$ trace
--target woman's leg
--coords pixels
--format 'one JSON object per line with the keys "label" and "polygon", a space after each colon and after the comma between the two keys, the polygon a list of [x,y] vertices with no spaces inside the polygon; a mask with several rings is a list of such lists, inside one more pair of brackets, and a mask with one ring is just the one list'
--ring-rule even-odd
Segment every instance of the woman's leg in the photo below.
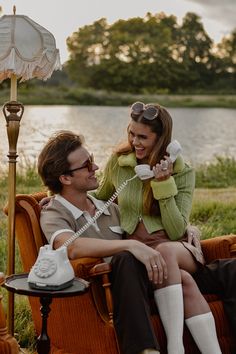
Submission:
{"label": "woman's leg", "polygon": [[235,287],[236,279],[236,261],[235,257],[230,259],[222,259],[216,260],[205,266],[192,276],[197,284],[200,290],[203,294],[218,293],[222,299],[225,311],[231,325],[231,329],[236,337],[236,285]]}
{"label": "woman's leg", "polygon": [[209,306],[207,302],[200,292],[198,288],[196,283],[192,277],[188,272],[181,270],[181,274],[183,290],[184,304],[184,312],[185,322],[197,345],[201,352],[205,354],[217,353],[221,353],[217,337],[214,319]]}
{"label": "woman's leg", "polygon": [[164,280],[164,284],[158,284],[157,288],[154,292],[154,296],[165,331],[167,338],[168,354],[184,354],[183,337],[184,309],[181,273],[179,267],[179,263],[187,268],[189,271],[194,272],[197,268],[196,264],[191,255],[184,247],[181,243],[174,242],[172,243],[169,242],[160,244],[157,249],[162,255],[166,262],[168,270],[168,278]]}
{"label": "woman's leg", "polygon": [[[189,316],[187,322],[189,327],[191,327],[191,332],[196,341],[198,336],[194,335],[198,326],[194,325],[198,319],[205,324],[207,329],[209,329],[214,335],[214,340],[212,340],[213,337],[208,338],[208,342],[213,343],[210,347],[211,352],[216,354],[221,353],[215,331],[214,320],[206,302],[197,287],[192,288],[183,287],[186,294],[186,288],[188,289],[190,295],[186,302],[184,297],[184,306],[183,305],[182,281],[184,280],[180,269],[183,269],[190,273],[194,273],[197,269],[197,264],[189,251],[179,242],[170,242],[160,244],[157,248],[161,253],[167,264],[168,270],[168,277],[163,284],[159,284],[158,288],[154,293],[154,295],[164,327],[166,331],[168,346],[168,353],[183,353],[183,344],[182,340],[183,332],[183,324],[184,312]],[[174,302],[175,306],[169,312],[170,304]],[[202,353],[209,353],[209,351],[205,351],[205,347],[204,345]],[[195,306],[196,304],[196,312],[190,313]],[[199,336],[208,337],[203,333],[202,333],[197,335]],[[197,295],[192,298],[194,291],[197,291]],[[176,333],[176,324],[178,324],[178,333]],[[185,310],[182,308],[187,306]],[[201,343],[197,343],[199,347]]]}
{"label": "woman's leg", "polygon": [[166,334],[167,340],[167,348],[168,354],[184,354],[183,337],[183,328],[184,312],[183,301],[182,284],[173,284],[154,291],[154,297],[159,313]]}

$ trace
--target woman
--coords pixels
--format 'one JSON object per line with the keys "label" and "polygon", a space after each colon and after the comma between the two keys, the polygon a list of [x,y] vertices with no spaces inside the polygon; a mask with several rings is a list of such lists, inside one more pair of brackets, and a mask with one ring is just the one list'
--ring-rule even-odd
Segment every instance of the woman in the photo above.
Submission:
{"label": "woman", "polygon": [[191,210],[192,201],[195,182],[194,170],[185,164],[182,157],[178,156],[174,164],[166,152],[168,145],[171,141],[172,129],[172,119],[166,109],[158,105],[146,105],[141,102],[135,102],[131,107],[131,119],[127,129],[128,138],[126,143],[118,147],[107,163],[100,186],[96,192],[96,197],[105,200],[109,199],[112,195],[125,180],[130,179],[135,175],[134,167],[140,164],[150,164],[155,176],[145,181],[136,178],[128,182],[127,186],[118,196],[118,201],[121,217],[121,226],[126,233],[126,237],[141,241],[159,251],[167,264],[167,273],[160,262],[151,266],[157,268],[159,276],[158,281],[155,285],[154,296],[167,337],[169,354],[184,354],[183,339],[183,318],[202,354],[216,354],[221,353],[216,334],[214,319],[207,303],[196,286],[190,274],[194,274],[204,261],[201,250],[188,241],[185,236]]}

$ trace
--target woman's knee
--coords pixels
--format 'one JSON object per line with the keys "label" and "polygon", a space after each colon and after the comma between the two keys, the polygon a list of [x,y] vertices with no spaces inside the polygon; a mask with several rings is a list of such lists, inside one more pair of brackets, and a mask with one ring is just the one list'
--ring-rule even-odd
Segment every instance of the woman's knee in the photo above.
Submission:
{"label": "woman's knee", "polygon": [[156,248],[156,250],[160,252],[162,256],[165,260],[167,262],[172,261],[177,259],[177,255],[176,250],[174,246],[174,243],[170,242],[166,242],[159,244]]}
{"label": "woman's knee", "polygon": [[191,274],[186,271],[181,269],[180,271],[182,284],[183,294],[184,297],[192,297],[196,295],[196,292],[198,292],[198,288]]}

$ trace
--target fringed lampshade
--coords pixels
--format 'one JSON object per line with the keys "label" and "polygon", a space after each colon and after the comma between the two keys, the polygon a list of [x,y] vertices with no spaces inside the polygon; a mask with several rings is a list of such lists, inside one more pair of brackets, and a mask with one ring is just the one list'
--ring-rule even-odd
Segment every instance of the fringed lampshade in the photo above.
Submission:
{"label": "fringed lampshade", "polygon": [[1,36],[0,43],[0,82],[7,78],[11,78],[12,74],[15,74],[17,78],[21,78],[20,82],[35,78],[45,80],[49,78],[54,70],[61,69],[59,51],[56,47],[54,36],[49,31],[26,16],[13,14],[15,15],[5,15],[0,18],[0,32]]}

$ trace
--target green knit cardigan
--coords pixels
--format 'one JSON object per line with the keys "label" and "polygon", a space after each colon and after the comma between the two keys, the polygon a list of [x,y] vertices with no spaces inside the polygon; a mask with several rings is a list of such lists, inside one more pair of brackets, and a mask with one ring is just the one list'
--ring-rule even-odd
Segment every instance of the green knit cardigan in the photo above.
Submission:
{"label": "green knit cardigan", "polygon": [[[184,163],[183,159],[180,155],[174,163],[174,168],[173,175],[166,180],[160,181],[153,179],[144,182],[137,178],[129,182],[118,197],[118,205],[120,210],[121,220],[121,226],[125,232],[129,234],[133,233],[139,221],[142,219],[147,230],[150,233],[163,229],[166,231],[171,240],[179,240],[184,234],[189,221],[195,184],[195,174],[193,169]],[[135,174],[134,168],[137,164],[136,158],[134,152],[127,155],[121,155],[113,154],[110,158],[105,168],[102,180],[100,186],[94,195],[99,199],[108,200],[121,184],[126,180],[132,178]],[[143,183],[151,183],[154,199],[159,203],[160,215],[145,215],[143,212]]]}

